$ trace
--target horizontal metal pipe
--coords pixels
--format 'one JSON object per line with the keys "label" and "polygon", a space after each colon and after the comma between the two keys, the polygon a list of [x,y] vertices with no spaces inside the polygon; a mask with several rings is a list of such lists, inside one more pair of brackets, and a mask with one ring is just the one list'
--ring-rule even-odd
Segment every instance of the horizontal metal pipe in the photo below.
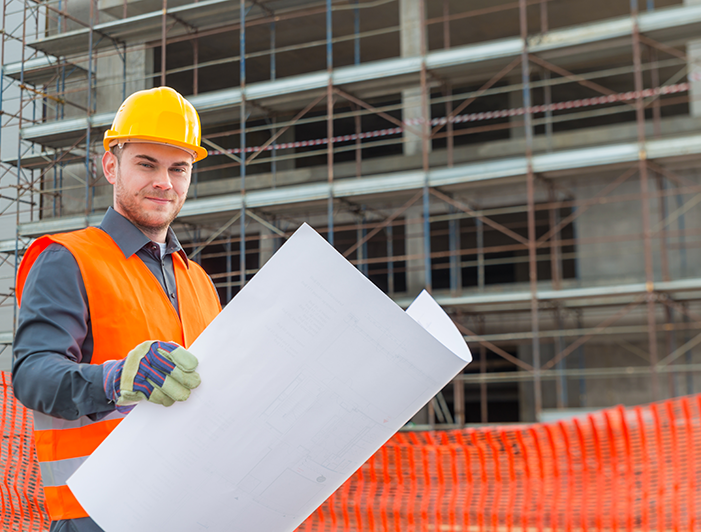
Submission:
{"label": "horizontal metal pipe", "polygon": [[[650,366],[627,366],[629,367],[603,368],[540,370],[541,379],[554,380],[561,376],[577,378],[607,378],[642,377],[651,375]],[[499,372],[475,374],[461,374],[453,379],[468,383],[492,383],[527,382],[533,379],[532,372],[526,371],[512,371],[510,372]],[[679,364],[659,368],[657,373],[676,373],[680,374],[697,372],[701,372],[701,364]]]}

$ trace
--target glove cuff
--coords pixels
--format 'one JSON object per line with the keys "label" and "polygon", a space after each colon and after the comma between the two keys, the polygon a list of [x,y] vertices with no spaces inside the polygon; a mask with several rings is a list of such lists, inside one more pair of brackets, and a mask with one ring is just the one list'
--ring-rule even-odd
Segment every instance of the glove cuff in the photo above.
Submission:
{"label": "glove cuff", "polygon": [[105,395],[109,402],[115,403],[119,400],[120,394],[120,383],[124,364],[124,360],[113,360],[103,363],[103,387],[105,391]]}

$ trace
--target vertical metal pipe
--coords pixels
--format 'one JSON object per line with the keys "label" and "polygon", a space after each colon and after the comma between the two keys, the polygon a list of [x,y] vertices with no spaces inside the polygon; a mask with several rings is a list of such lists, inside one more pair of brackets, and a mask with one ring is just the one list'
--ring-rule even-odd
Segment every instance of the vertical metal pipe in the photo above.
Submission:
{"label": "vertical metal pipe", "polygon": [[332,0],[326,0],[326,62],[327,70],[331,72],[333,65],[333,52],[332,33],[333,35],[332,26]]}
{"label": "vertical metal pipe", "polygon": [[547,4],[549,0],[540,0],[540,14],[541,32],[546,34],[549,30],[549,20],[548,15]]}
{"label": "vertical metal pipe", "polygon": [[[686,227],[684,214],[680,214],[677,221],[679,234],[678,244],[679,248],[679,274],[680,278],[686,278],[688,275],[688,258],[686,244]],[[682,209],[684,201],[682,195],[678,194],[676,196],[677,209]]]}
{"label": "vertical metal pipe", "polygon": [[424,252],[425,289],[430,293],[432,290],[432,275],[431,252],[431,241],[430,218],[430,195],[427,180],[428,171],[425,173],[426,177],[423,192],[423,213],[422,211],[423,220]]}
{"label": "vertical metal pipe", "polygon": [[[665,332],[665,336],[667,351],[664,355],[665,356],[675,351],[677,347],[677,333],[675,327],[675,314],[674,309],[667,305],[662,305],[665,313],[665,320],[669,327]],[[682,394],[679,392],[678,372],[670,372],[668,375],[668,380],[669,392],[671,397],[677,397]]]}
{"label": "vertical metal pipe", "polygon": [[[546,150],[551,153],[552,149],[552,144],[553,126],[552,121],[553,115],[552,110],[546,108],[545,117]],[[549,31],[549,22],[547,6],[548,0],[541,0],[540,5],[540,29],[542,35]],[[542,79],[546,82],[543,88],[544,94],[544,105],[547,106],[552,103],[552,98],[551,87],[549,83],[551,76],[550,71],[546,69],[542,69]]]}
{"label": "vertical metal pipe", "polygon": [[659,193],[658,203],[659,213],[659,219],[662,226],[659,232],[660,234],[659,244],[660,248],[660,260],[662,280],[666,282],[671,280],[669,268],[669,249],[668,232],[667,227],[664,223],[667,217],[667,210],[666,181],[663,176],[656,174],[656,182]]}
{"label": "vertical metal pipe", "polygon": [[[560,241],[560,232],[556,231],[550,239],[551,271],[552,285],[554,290],[561,290],[562,272],[561,252]],[[560,214],[559,209],[555,208],[557,195],[552,183],[549,188],[549,200],[550,204],[549,215],[549,223],[551,229],[556,228],[560,221]]]}
{"label": "vertical metal pipe", "polygon": [[90,190],[91,174],[90,163],[91,141],[91,126],[93,79],[93,42],[94,34],[93,30],[94,6],[94,0],[90,0],[89,25],[89,46],[87,90],[87,113],[88,125],[86,131],[86,144],[85,167],[85,215],[87,216],[90,212]]}
{"label": "vertical metal pipe", "polygon": [[366,223],[365,206],[361,205],[361,212],[360,225],[357,237],[364,242],[358,249],[360,264],[360,270],[365,276],[369,276],[369,264],[367,263],[368,255],[368,245],[364,240],[367,234]]}
{"label": "vertical metal pipe", "polygon": [[429,168],[430,125],[430,113],[426,61],[427,48],[425,0],[419,0],[419,8],[420,12],[419,19],[420,32],[421,66],[420,78],[421,82],[421,95],[422,117],[421,126],[423,170],[424,174],[423,197],[423,219],[425,287],[429,293],[432,289],[431,244],[430,219],[430,196],[428,180]]}
{"label": "vertical metal pipe", "polygon": [[162,5],[162,22],[161,26],[162,31],[161,40],[161,65],[160,86],[166,86],[166,39],[167,27],[166,23],[167,17],[167,0],[163,0]]}
{"label": "vertical metal pipe", "polygon": [[123,54],[123,71],[122,94],[122,101],[126,100],[126,91],[127,69],[127,47],[126,42],[123,46],[122,54]]}
{"label": "vertical metal pipe", "polygon": [[[554,290],[560,290],[562,277],[561,263],[560,232],[558,231],[550,238],[551,271],[552,285]],[[556,365],[556,370],[559,372],[556,380],[556,400],[558,409],[563,409],[568,407],[568,397],[567,380],[564,375],[565,363],[565,359],[561,359]],[[550,205],[549,214],[549,224],[551,229],[558,226],[560,220],[560,215],[559,208],[556,208],[557,195],[554,186],[550,183],[549,192],[549,201]],[[560,332],[563,328],[562,319],[562,309],[558,303],[554,309],[556,330]],[[558,334],[554,339],[555,353],[562,352],[565,348],[562,336]]]}
{"label": "vertical metal pipe", "polygon": [[[21,219],[20,202],[19,202],[21,191],[21,170],[22,148],[21,138],[19,138],[17,146],[16,197],[15,243],[14,250],[14,261],[15,279],[19,262],[19,227]],[[19,107],[17,112],[18,122],[18,131],[21,131],[23,124],[23,106],[25,54],[26,44],[27,2],[23,1],[23,8],[22,37],[20,57],[20,66]],[[14,297],[13,314],[13,336],[16,331],[18,310],[17,299]],[[3,3],[3,27],[8,27],[4,24],[6,14],[4,2]],[[2,38],[3,46],[3,61],[4,59],[4,34]]]}
{"label": "vertical metal pipe", "polygon": [[[65,86],[66,82],[65,69],[65,64],[61,69],[61,94],[65,96]],[[63,119],[65,114],[65,103],[61,103],[60,106],[60,118]]]}
{"label": "vertical metal pipe", "polygon": [[231,237],[228,238],[225,244],[226,260],[226,304],[232,299],[232,267],[232,259],[231,252],[232,248],[231,241]]}
{"label": "vertical metal pipe", "polygon": [[[656,49],[652,47],[648,47],[649,59],[651,65],[650,74],[652,87],[655,88],[660,86],[660,82],[658,62],[658,53]],[[654,100],[652,105],[653,127],[653,133],[655,138],[659,138],[662,136],[661,129],[661,103],[659,97]]]}
{"label": "vertical metal pipe", "polygon": [[449,49],[451,40],[450,37],[450,22],[449,18],[450,14],[450,7],[449,0],[443,0],[443,45],[445,49]]}
{"label": "vertical metal pipe", "polygon": [[464,426],[466,422],[465,388],[465,382],[459,378],[453,379],[453,390],[454,418],[454,422],[459,429]]}
{"label": "vertical metal pipe", "polygon": [[534,373],[534,401],[535,419],[539,419],[542,408],[541,372],[541,362],[539,332],[539,313],[537,295],[537,271],[535,212],[535,179],[532,164],[533,140],[533,132],[531,108],[530,71],[528,48],[527,5],[526,0],[519,0],[520,26],[520,33],[522,41],[522,56],[521,67],[523,91],[523,104],[526,111],[524,118],[525,139],[527,167],[528,237],[529,267],[529,275],[531,298],[531,324],[533,336],[532,344]]}
{"label": "vertical metal pipe", "polygon": [[[459,252],[460,248],[460,220],[453,217],[448,221],[449,227],[450,277],[450,290],[452,296],[456,296],[460,291],[460,256]],[[452,205],[449,209],[449,213],[455,213],[456,209]]]}
{"label": "vertical metal pipe", "polygon": [[273,19],[270,25],[270,47],[271,51],[270,58],[270,77],[271,81],[276,80],[276,23],[274,19]]}
{"label": "vertical metal pipe", "polygon": [[355,151],[356,178],[360,178],[362,173],[362,140],[360,137],[362,130],[362,123],[360,114],[361,110],[356,104],[352,104],[352,108],[356,113],[354,117],[355,133],[356,134]]}
{"label": "vertical metal pipe", "polygon": [[240,140],[240,152],[241,162],[240,166],[241,196],[240,239],[240,262],[239,266],[240,272],[240,285],[242,289],[245,285],[246,279],[246,187],[245,181],[246,177],[246,98],[245,90],[246,88],[246,61],[245,57],[246,49],[246,17],[245,0],[240,0],[240,83],[241,95],[240,118],[241,127]]}
{"label": "vertical metal pipe", "polygon": [[385,229],[387,237],[387,253],[388,261],[387,266],[388,274],[388,294],[393,295],[395,291],[394,284],[394,262],[392,258],[393,256],[393,227],[391,223]]}
{"label": "vertical metal pipe", "polygon": [[645,117],[644,100],[642,96],[643,82],[641,59],[641,50],[639,36],[638,13],[637,0],[631,0],[631,15],[633,23],[632,43],[633,47],[634,75],[635,89],[639,93],[636,102],[636,117],[639,147],[639,169],[641,192],[641,203],[644,243],[646,285],[648,294],[647,305],[648,335],[651,372],[651,383],[652,399],[657,400],[661,398],[657,365],[658,361],[654,287],[654,269],[652,249],[652,239],[650,223],[648,180],[648,173],[646,161],[645,134]]}
{"label": "vertical metal pipe", "polygon": [[327,219],[328,233],[327,237],[330,244],[334,245],[334,227],[333,212],[334,204],[333,199],[334,163],[333,140],[333,107],[334,103],[333,98],[333,56],[332,33],[332,4],[331,0],[326,0],[326,45],[328,82],[327,89],[327,178],[329,190],[327,201]]}
{"label": "vertical metal pipe", "polygon": [[485,265],[484,242],[484,225],[481,219],[475,218],[476,232],[478,255],[477,260],[478,288],[481,292],[485,287]]}
{"label": "vertical metal pipe", "polygon": [[57,195],[56,191],[58,190],[57,185],[58,187],[58,171],[57,166],[59,166],[55,164],[52,172],[53,176],[52,184],[54,192],[52,195],[52,216],[55,217],[57,216]]}
{"label": "vertical metal pipe", "polygon": [[197,37],[192,40],[193,52],[193,96],[198,94],[199,69],[198,65],[199,53],[199,40]]}
{"label": "vertical metal pipe", "polygon": [[[689,395],[695,393],[694,382],[694,376],[693,372],[687,372],[686,377],[686,394]],[[687,325],[690,321],[686,311],[688,310],[688,305],[686,302],[682,304],[685,311],[682,314],[683,323]],[[685,354],[685,360],[686,364],[692,364],[693,361],[692,350],[688,350]],[[682,342],[685,343],[689,340],[686,327],[682,336]]]}
{"label": "vertical metal pipe", "polygon": [[354,64],[359,66],[360,62],[360,23],[360,11],[358,7],[359,0],[355,0],[356,7],[354,9]]}
{"label": "vertical metal pipe", "polygon": [[448,119],[446,126],[447,136],[447,164],[449,168],[452,168],[454,164],[454,124],[452,115],[453,111],[452,92],[452,87],[448,82],[444,86],[444,95],[446,99],[446,116]]}
{"label": "vertical metal pipe", "polygon": [[[586,381],[584,377],[580,375],[579,382],[579,407],[586,407],[588,403],[586,392]],[[586,364],[584,350],[584,346],[580,345],[576,351],[580,370],[585,370]],[[581,330],[584,326],[582,312],[581,310],[576,310],[576,328]]]}
{"label": "vertical metal pipe", "polygon": [[[272,145],[271,154],[271,171],[272,177],[271,188],[276,189],[277,173],[277,141],[274,141]],[[273,117],[271,121],[272,126],[271,131],[271,136],[275,136],[277,134],[276,121],[276,117]]]}
{"label": "vertical metal pipe", "polygon": [[[556,365],[556,367],[558,374],[556,381],[557,409],[564,409],[568,407],[568,394],[567,379],[564,374],[565,364],[565,359],[561,359]],[[562,316],[562,310],[558,304],[555,309],[556,329],[559,331],[563,329]],[[555,353],[561,353],[565,348],[563,338],[561,335],[557,335],[554,340]]]}
{"label": "vertical metal pipe", "polygon": [[546,152],[552,152],[553,148],[553,112],[549,107],[552,103],[552,92],[549,83],[551,76],[549,70],[543,69],[542,78],[546,83],[543,89],[544,93],[544,105],[546,106],[545,117]]}
{"label": "vertical metal pipe", "polygon": [[[659,193],[658,205],[659,211],[659,219],[662,224],[659,241],[660,251],[660,259],[662,280],[666,282],[671,280],[669,268],[669,249],[668,232],[667,227],[664,223],[667,217],[667,195],[665,194],[667,187],[666,179],[658,173],[655,173],[655,179]],[[665,356],[675,351],[677,346],[676,337],[676,330],[672,328],[665,331],[665,344],[667,348],[667,352]],[[669,390],[672,398],[679,396],[677,372],[669,372],[667,377]],[[662,305],[665,315],[665,322],[669,324],[673,324],[675,319],[674,309],[666,305]],[[653,128],[657,137],[661,136],[658,130],[659,124],[659,116],[654,119],[658,127]],[[653,86],[658,86],[655,82],[653,75]],[[653,111],[653,117],[655,117],[654,110]]]}
{"label": "vertical metal pipe", "polygon": [[453,382],[454,405],[455,423],[458,428],[465,426],[465,392],[464,394],[465,382],[461,379],[455,379]]}
{"label": "vertical metal pipe", "polygon": [[[276,24],[274,18],[270,26],[270,47],[271,51],[270,60],[270,78],[272,82],[276,79]],[[277,168],[277,140],[272,143],[271,158],[272,188],[276,188]],[[276,121],[276,117],[272,117],[272,121],[273,127],[271,131],[271,136],[275,136],[277,134]]]}
{"label": "vertical metal pipe", "polygon": [[333,166],[334,162],[333,143],[333,89],[331,79],[329,79],[327,90],[327,177],[328,187],[327,210],[328,242],[334,246],[334,222],[333,213],[334,207],[333,192],[334,170]]}
{"label": "vertical metal pipe", "polygon": [[[482,423],[488,423],[488,390],[486,381],[482,381],[480,384],[480,419]],[[487,369],[487,351],[485,345],[480,343],[480,375],[485,376]],[[479,334],[484,336],[485,330],[485,318],[482,314],[479,318]]]}

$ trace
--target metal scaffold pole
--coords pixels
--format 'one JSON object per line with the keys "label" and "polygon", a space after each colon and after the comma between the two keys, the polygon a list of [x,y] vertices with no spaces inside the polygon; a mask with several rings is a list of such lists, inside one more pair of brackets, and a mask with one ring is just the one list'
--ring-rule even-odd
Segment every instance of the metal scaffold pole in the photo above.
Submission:
{"label": "metal scaffold pole", "polygon": [[94,0],[90,0],[89,29],[88,71],[87,88],[87,113],[88,123],[86,131],[85,177],[85,216],[89,216],[91,209],[91,155],[90,151],[91,147],[91,129],[92,131],[91,117],[93,113],[92,104],[93,106],[93,78],[94,74],[93,67],[93,53],[95,53],[93,49],[94,29]]}
{"label": "metal scaffold pole", "polygon": [[327,224],[328,230],[327,239],[330,244],[334,246],[334,199],[333,194],[334,172],[334,141],[333,143],[334,129],[333,119],[334,111],[333,64],[333,53],[332,10],[332,0],[326,0],[326,64],[328,76],[327,93],[326,97],[327,103],[327,179],[329,188],[327,202]]}
{"label": "metal scaffold pole", "polygon": [[161,60],[160,86],[166,86],[166,69],[167,47],[167,0],[163,0],[162,4],[161,25]]}
{"label": "metal scaffold pole", "polygon": [[635,89],[638,95],[636,102],[636,120],[639,149],[638,168],[640,179],[644,253],[646,286],[647,292],[646,302],[647,308],[648,338],[651,378],[652,400],[661,400],[661,394],[658,373],[658,352],[656,322],[656,296],[654,292],[654,270],[652,244],[652,237],[650,223],[650,207],[647,156],[645,133],[645,102],[642,94],[643,86],[637,0],[631,0],[631,14],[633,25],[633,34],[632,39]]}
{"label": "metal scaffold pole", "polygon": [[421,68],[420,74],[421,90],[421,131],[422,153],[422,164],[424,179],[422,199],[423,209],[423,246],[425,281],[425,287],[429,294],[432,290],[431,239],[430,216],[430,197],[429,174],[430,163],[429,155],[431,140],[430,136],[431,130],[429,100],[428,75],[425,61],[428,47],[427,41],[426,12],[425,0],[419,0],[419,17]]}
{"label": "metal scaffold pole", "polygon": [[240,273],[240,286],[242,289],[246,282],[246,161],[246,122],[247,120],[246,97],[246,9],[245,0],[240,0],[240,83],[241,93],[240,116],[240,144],[241,160],[240,164],[241,196],[240,237],[240,243],[239,247],[240,257],[239,265]]}
{"label": "metal scaffold pole", "polygon": [[527,175],[528,235],[529,281],[531,297],[531,326],[533,337],[532,342],[534,401],[535,419],[539,419],[543,407],[541,381],[541,360],[539,330],[539,309],[537,291],[537,266],[536,243],[535,194],[535,178],[532,159],[533,155],[533,130],[531,109],[530,64],[528,46],[527,0],[519,0],[520,26],[520,33],[522,41],[521,74],[523,89],[523,104],[525,109],[524,122]]}

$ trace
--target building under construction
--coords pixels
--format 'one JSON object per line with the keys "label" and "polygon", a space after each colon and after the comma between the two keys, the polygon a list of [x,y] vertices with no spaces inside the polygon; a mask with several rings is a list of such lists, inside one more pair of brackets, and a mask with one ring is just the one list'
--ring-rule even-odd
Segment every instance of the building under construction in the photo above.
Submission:
{"label": "building under construction", "polygon": [[97,225],[113,197],[101,173],[102,137],[124,97],[139,89],[168,84],[186,96],[200,112],[208,158],[195,166],[190,195],[174,227],[189,256],[204,266],[226,304],[300,224],[308,222],[398,304],[405,306],[426,287],[457,323],[476,359],[414,419],[416,426],[462,426],[469,423],[530,421],[562,415],[562,410],[636,404],[698,392],[701,385],[701,40],[701,2],[668,0],[279,0],[4,0],[0,84],[0,208],[1,342],[0,369],[8,370],[15,317],[14,272],[24,250],[37,235]]}

